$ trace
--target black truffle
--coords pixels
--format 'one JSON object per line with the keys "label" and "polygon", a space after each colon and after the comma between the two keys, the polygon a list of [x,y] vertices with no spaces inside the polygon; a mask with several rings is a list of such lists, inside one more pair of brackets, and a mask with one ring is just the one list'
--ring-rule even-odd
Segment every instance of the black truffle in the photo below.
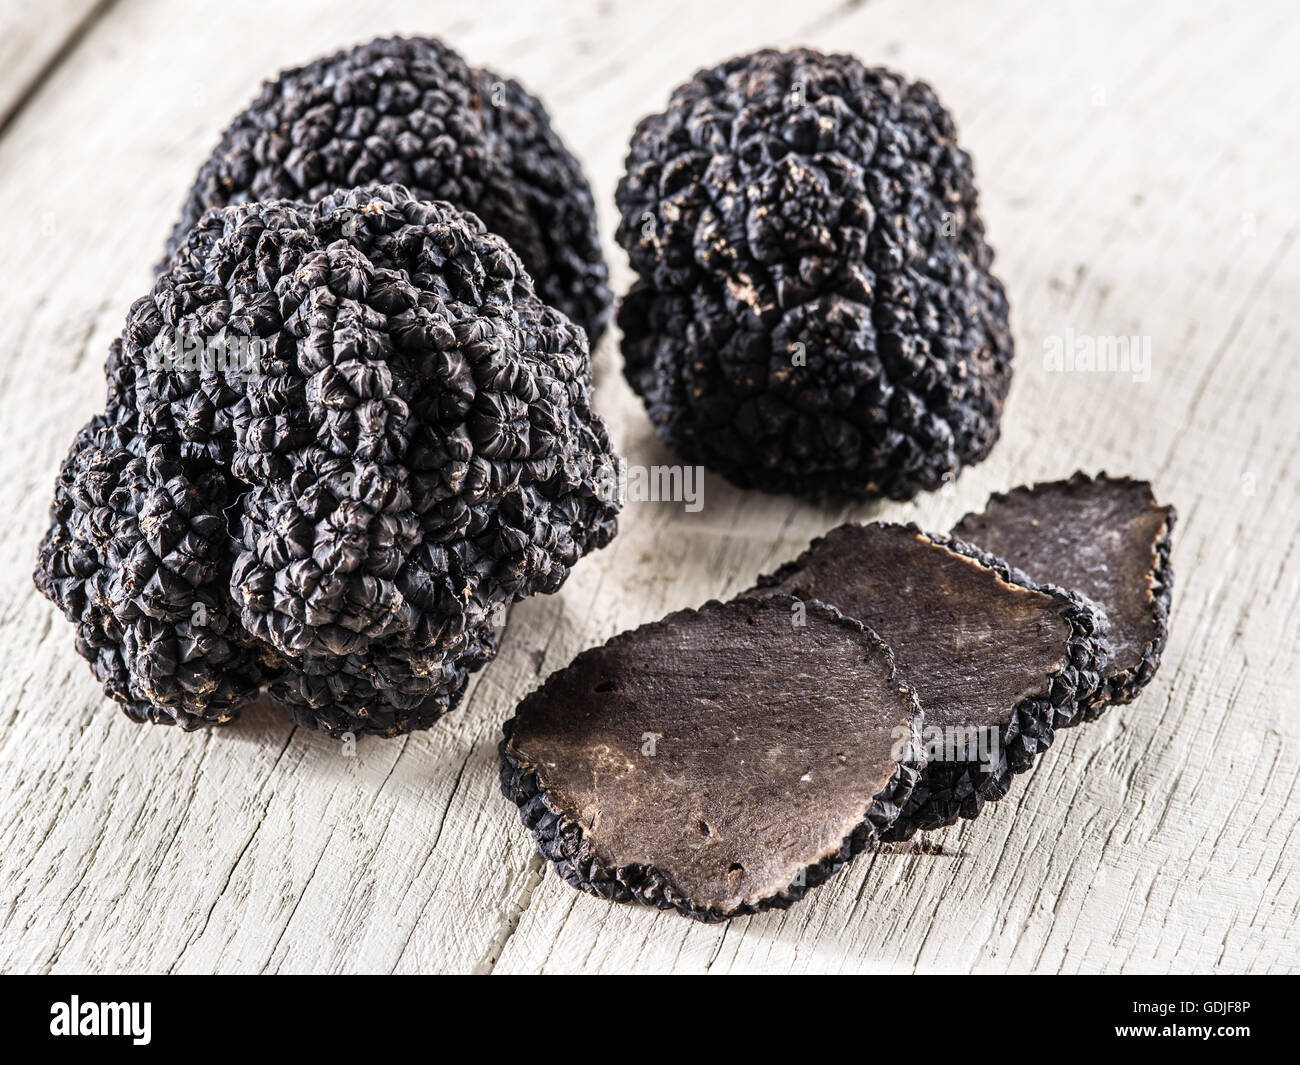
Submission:
{"label": "black truffle", "polygon": [[953,121],[928,85],[864,66],[855,57],[803,51],[760,51],[699,72],[673,93],[667,110],[640,121],[617,192],[618,237],[639,277],[619,309],[627,380],[641,396],[660,437],[687,461],[705,464],[742,487],[823,496],[911,498],[918,490],[935,488],[986,455],[996,440],[1011,373],[1013,347],[1004,288],[990,272],[993,253],[985,242],[970,159],[958,146]]}
{"label": "black truffle", "polygon": [[895,674],[892,657],[875,636],[821,603],[798,604],[785,596],[682,610],[583,653],[522,702],[501,743],[503,789],[536,837],[539,851],[569,884],[617,902],[634,900],[711,921],[787,906],[858,853],[892,823],[913,785],[919,761],[917,696]]}
{"label": "black truffle", "polygon": [[873,630],[893,651],[901,677],[915,688],[924,711],[928,764],[900,817],[884,835],[887,840],[908,839],[916,830],[936,828],[977,816],[984,803],[1004,797],[1014,775],[1025,771],[1100,686],[1100,671],[1110,656],[1104,612],[1072,592],[1037,584],[1001,561],[959,541],[921,532],[915,525],[842,525],[744,595],[785,594],[828,602]]}
{"label": "black truffle", "polygon": [[280,73],[231,124],[198,174],[166,249],[170,257],[205,210],[246,201],[285,198],[314,203],[335,190],[379,182],[405,185],[418,200],[445,200],[478,215],[490,231],[504,237],[524,263],[543,302],[556,307],[586,329],[593,346],[605,328],[611,302],[590,187],[578,163],[553,130],[545,107],[516,82],[472,67],[437,39],[382,38]]}
{"label": "black truffle", "polygon": [[107,360],[107,408],[79,434],[57,480],[49,530],[40,548],[35,583],[77,626],[77,648],[132,718],[191,726],[226,721],[265,684],[301,724],[331,731],[393,734],[427,727],[457,702],[470,672],[491,657],[494,611],[529,595],[557,590],[579,557],[614,536],[616,506],[601,489],[615,462],[604,425],[591,408],[588,345],[582,330],[538,299],[516,255],[477,219],[446,204],[420,201],[398,185],[335,192],[315,205],[272,200],[207,212],[147,295],[135,302]]}
{"label": "black truffle", "polygon": [[1033,578],[1073,589],[1103,606],[1111,623],[1112,660],[1103,672],[1103,685],[1083,709],[1082,719],[1093,720],[1109,705],[1131,702],[1156,673],[1166,641],[1173,577],[1170,556],[1176,513],[1173,507],[1157,505],[1149,482],[1078,473],[1067,480],[1023,486],[991,497],[983,513],[966,515],[953,529],[953,535],[974,544],[1027,571]]}

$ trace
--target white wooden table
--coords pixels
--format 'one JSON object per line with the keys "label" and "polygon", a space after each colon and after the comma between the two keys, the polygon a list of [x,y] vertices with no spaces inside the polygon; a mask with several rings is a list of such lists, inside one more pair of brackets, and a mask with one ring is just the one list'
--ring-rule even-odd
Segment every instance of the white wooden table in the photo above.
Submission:
{"label": "white wooden table", "polygon": [[[700,0],[423,4],[5,0],[0,16],[0,505],[4,517],[0,577],[0,971],[545,971],[1279,971],[1300,968],[1298,837],[1300,521],[1300,139],[1300,13],[1292,3],[958,2],[801,0],[709,5]],[[355,758],[260,703],[231,728],[194,734],[132,725],[102,695],[72,645],[72,630],[29,581],[58,462],[103,395],[101,363],[132,299],[140,296],[193,172],[226,122],[278,68],[387,31],[440,34],[472,61],[516,76],[544,99],[594,184],[616,291],[630,274],[612,239],[612,195],[632,124],[697,67],[767,43],[847,50],[935,84],[976,160],[986,221],[1012,301],[1019,359],[1001,444],[952,488],[905,505],[823,508],[741,492],[709,477],[701,513],[654,502],[628,506],[615,544],[583,562],[560,594],[514,607],[499,658],[474,680],[463,706],[431,732],[362,743]],[[734,592],[837,522],[876,516],[943,530],[996,489],[1081,468],[1149,477],[1179,512],[1172,636],[1161,673],[1137,703],[1069,734],[985,817],[928,837],[935,846],[867,854],[792,910],[711,926],[578,895],[545,869],[496,780],[499,727],[523,694],[580,650],[663,612]],[[621,376],[616,330],[597,351],[598,405],[631,463],[670,462]],[[1043,352],[1064,334],[1150,338],[1151,375],[1049,373]]]}

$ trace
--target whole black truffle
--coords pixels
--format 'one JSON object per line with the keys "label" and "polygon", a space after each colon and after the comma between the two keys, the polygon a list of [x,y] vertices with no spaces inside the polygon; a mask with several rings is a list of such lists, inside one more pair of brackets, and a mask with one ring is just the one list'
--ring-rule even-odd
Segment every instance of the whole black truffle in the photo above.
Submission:
{"label": "whole black truffle", "polygon": [[80,432],[58,478],[49,532],[41,545],[35,583],[77,626],[77,648],[132,718],[191,726],[226,721],[265,684],[304,726],[391,734],[427,727],[456,703],[468,676],[493,654],[493,612],[521,598],[558,589],[579,557],[614,536],[616,508],[601,484],[614,462],[604,424],[590,406],[590,365],[585,333],[538,299],[515,253],[476,218],[445,203],[422,202],[398,185],[339,191],[314,205],[271,200],[206,213],[147,296],[135,302],[109,355],[107,408]]}
{"label": "whole black truffle", "polygon": [[617,194],[619,237],[639,278],[619,308],[626,376],[643,400],[661,438],[687,461],[703,463],[743,487],[777,492],[903,499],[938,486],[987,454],[995,441],[1010,380],[1013,347],[1004,288],[990,272],[992,252],[985,242],[970,159],[957,145],[953,122],[928,85],[864,66],[852,56],[765,50],[701,71],[674,92],[666,111],[644,118],[635,131]]}
{"label": "whole black truffle", "polygon": [[590,187],[578,163],[553,130],[545,107],[516,82],[473,67],[436,39],[382,38],[280,73],[230,125],[197,176],[166,248],[170,257],[206,208],[281,197],[313,203],[335,190],[378,182],[404,184],[420,200],[445,200],[478,215],[490,231],[504,237],[531,272],[538,295],[587,329],[593,347],[606,325],[611,300]]}

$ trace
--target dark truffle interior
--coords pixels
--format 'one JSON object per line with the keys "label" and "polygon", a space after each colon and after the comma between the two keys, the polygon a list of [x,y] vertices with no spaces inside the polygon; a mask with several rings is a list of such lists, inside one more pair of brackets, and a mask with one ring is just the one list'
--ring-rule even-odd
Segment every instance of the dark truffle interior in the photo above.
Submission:
{"label": "dark truffle interior", "polygon": [[1107,676],[1133,670],[1141,664],[1150,644],[1163,639],[1164,611],[1156,602],[1156,574],[1159,566],[1158,549],[1173,523],[1173,508],[1157,505],[1147,482],[1078,476],[1069,480],[1037,485],[994,497],[983,512],[964,517],[952,534],[1002,558],[1039,580],[1074,589],[1103,606],[1110,620],[1113,655]]}
{"label": "dark truffle interior", "polygon": [[1007,722],[1020,699],[1047,691],[1051,675],[1066,664],[1069,627],[1061,615],[1064,598],[1007,582],[992,569],[904,525],[849,525],[834,529],[795,562],[768,579],[775,582],[746,594],[782,593],[827,602],[877,632],[894,653],[900,673],[916,689],[925,710],[925,725],[992,727]]}
{"label": "dark truffle interior", "polygon": [[682,611],[585,652],[522,703],[502,753],[509,761],[534,769],[548,805],[579,822],[596,860],[611,870],[637,863],[654,867],[692,908],[726,915],[784,892],[803,870],[837,852],[899,769],[893,745],[915,728],[916,702],[912,691],[892,677],[888,652],[860,626],[815,603],[806,605],[806,625],[793,625],[792,601],[783,598],[707,604],[701,611]]}

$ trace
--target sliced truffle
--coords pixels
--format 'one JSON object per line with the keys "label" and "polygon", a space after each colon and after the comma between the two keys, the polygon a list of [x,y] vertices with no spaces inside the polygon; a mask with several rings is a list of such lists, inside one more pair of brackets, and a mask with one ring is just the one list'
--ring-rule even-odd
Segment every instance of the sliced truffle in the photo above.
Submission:
{"label": "sliced truffle", "polygon": [[501,743],[503,792],[516,803],[542,854],[572,886],[614,901],[635,900],[710,921],[787,906],[848,861],[893,823],[917,776],[919,711],[914,692],[897,678],[891,654],[872,633],[825,605],[777,597],[717,603],[672,614],[583,653],[522,702]]}
{"label": "sliced truffle", "polygon": [[1176,510],[1157,504],[1148,482],[1100,475],[1094,478],[1080,472],[1067,480],[1035,484],[992,496],[983,512],[966,515],[954,528],[952,534],[1000,557],[1039,580],[1074,589],[1103,606],[1110,621],[1113,658],[1103,672],[1103,686],[1082,711],[1085,721],[1097,717],[1107,705],[1131,702],[1156,673],[1167,638],[1173,575],[1170,557]]}
{"label": "sliced truffle", "polygon": [[741,487],[818,496],[906,498],[935,488],[986,456],[996,440],[1012,371],[1013,344],[1004,289],[992,272],[970,157],[958,146],[954,122],[929,85],[864,65],[853,56],[798,49],[756,52],[701,71],[673,92],[666,110],[641,120],[634,133],[616,198],[621,220],[616,234],[639,277],[618,310],[627,380],[643,400],[660,438],[689,462],[705,464]]}
{"label": "sliced truffle", "polygon": [[886,832],[885,839],[906,839],[917,830],[935,828],[977,816],[984,802],[1004,797],[1015,774],[1025,771],[1099,687],[1099,672],[1107,657],[1104,613],[1072,592],[1036,584],[999,560],[961,542],[922,532],[914,526],[879,524],[839,526],[745,595],[780,593],[829,603],[877,633],[893,652],[901,676],[916,690],[925,714],[927,767],[897,823]]}
{"label": "sliced truffle", "polygon": [[577,560],[615,535],[617,505],[605,486],[616,461],[603,423],[593,409],[587,340],[581,329],[539,300],[516,254],[472,215],[415,197],[398,185],[338,191],[318,203],[256,202],[207,212],[148,294],[135,302],[109,356],[107,409],[81,431],[61,469],[35,583],[77,626],[77,649],[132,718],[191,727],[227,721],[265,685],[300,724],[329,731],[392,734],[428,727],[458,701],[469,675],[492,655],[494,612],[527,596],[559,589]]}
{"label": "sliced truffle", "polygon": [[315,203],[335,190],[376,183],[402,184],[421,200],[444,200],[477,215],[491,231],[504,238],[523,261],[543,301],[559,309],[587,330],[593,346],[605,327],[611,301],[591,190],[579,164],[555,132],[544,106],[516,82],[471,66],[436,38],[379,38],[279,74],[230,125],[198,174],[166,248],[170,258],[206,209],[255,200],[290,199]]}

